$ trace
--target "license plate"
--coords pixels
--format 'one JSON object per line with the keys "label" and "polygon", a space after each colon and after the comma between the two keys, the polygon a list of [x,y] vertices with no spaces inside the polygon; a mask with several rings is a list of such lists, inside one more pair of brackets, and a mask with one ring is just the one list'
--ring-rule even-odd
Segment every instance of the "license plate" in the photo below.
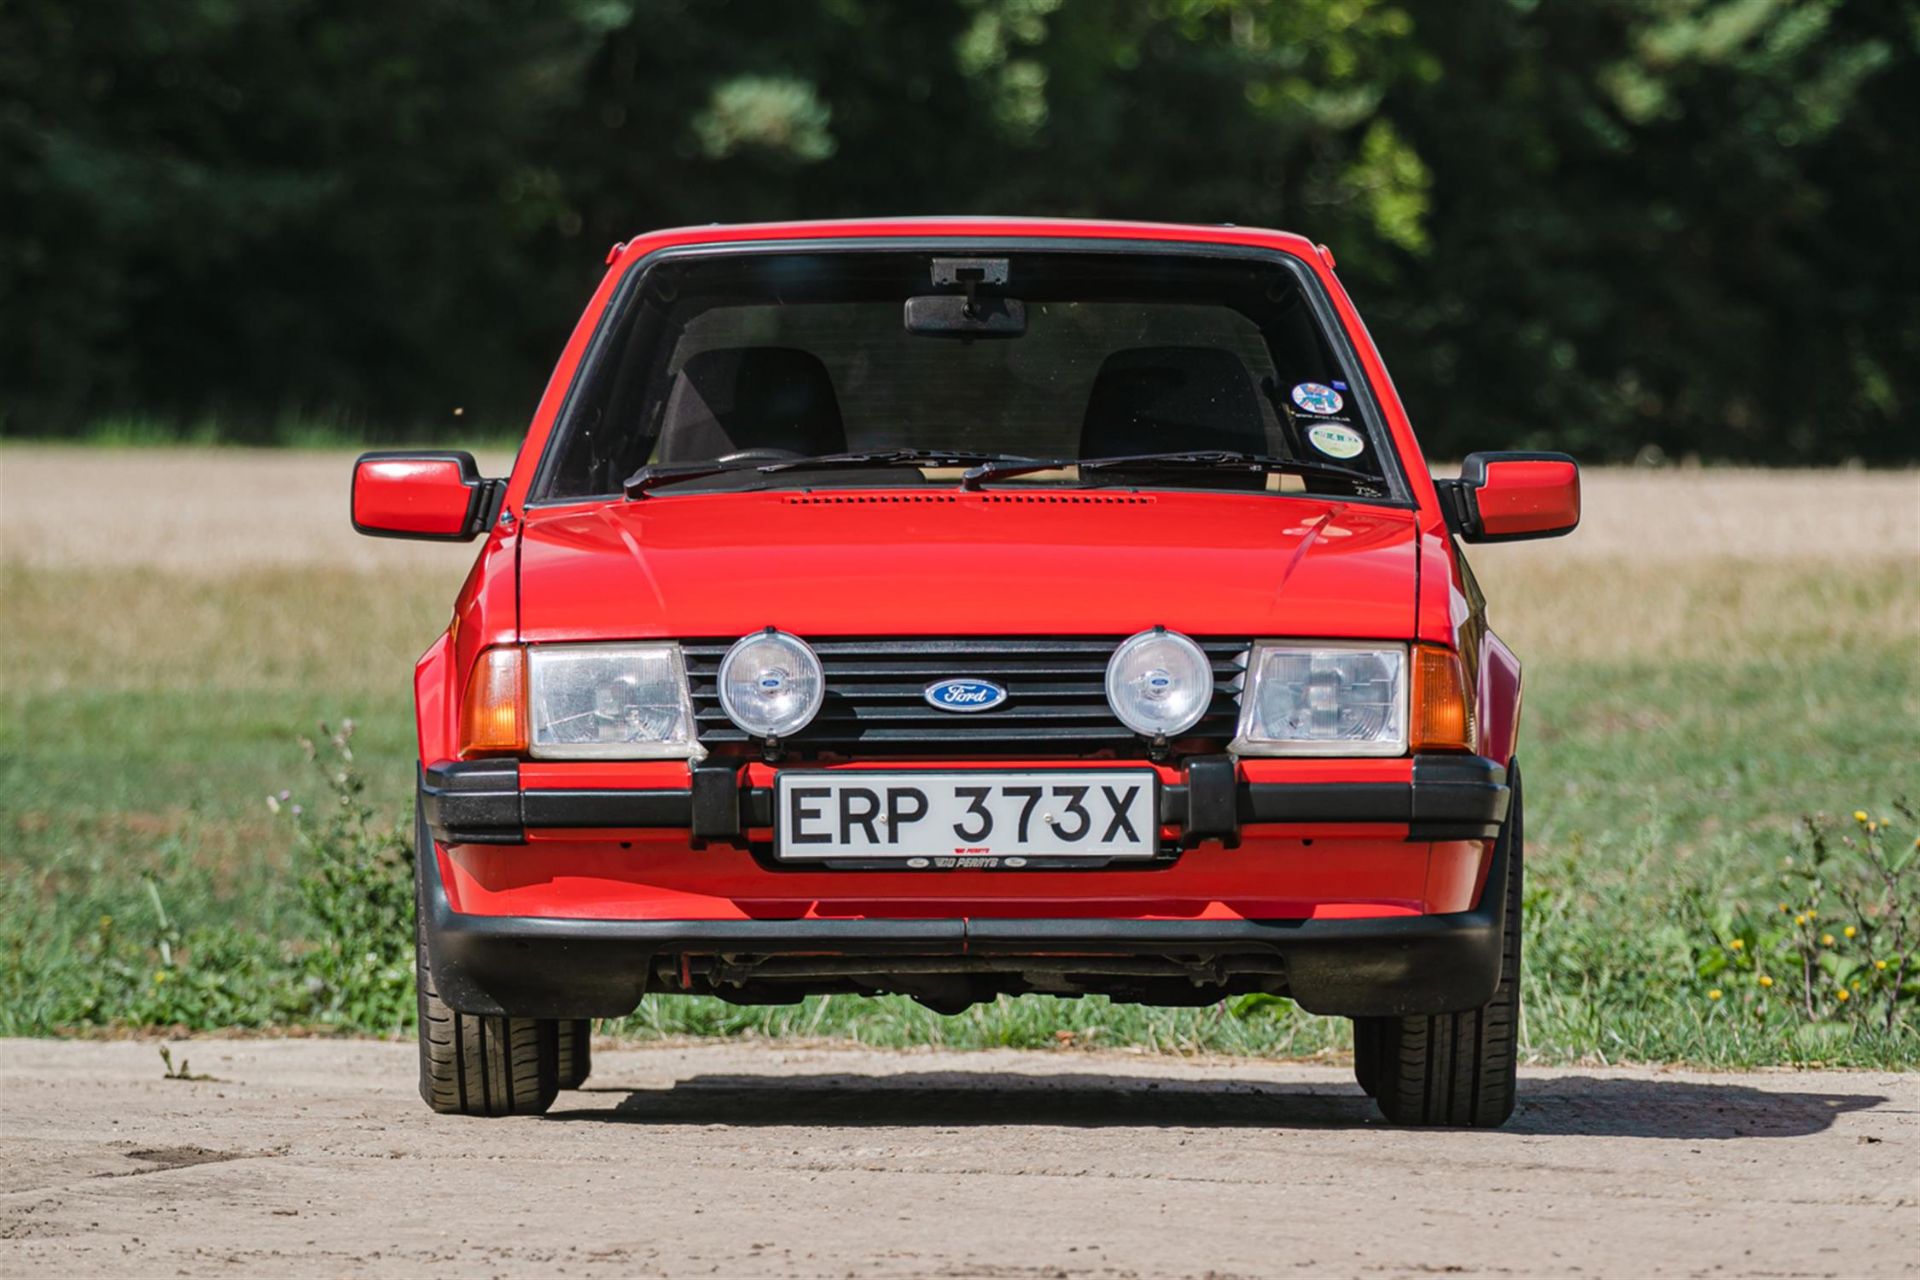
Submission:
{"label": "license plate", "polygon": [[1158,846],[1156,775],[1150,770],[1006,772],[940,771],[845,772],[783,771],[776,776],[775,855],[781,861],[937,869],[1041,866],[1152,858]]}

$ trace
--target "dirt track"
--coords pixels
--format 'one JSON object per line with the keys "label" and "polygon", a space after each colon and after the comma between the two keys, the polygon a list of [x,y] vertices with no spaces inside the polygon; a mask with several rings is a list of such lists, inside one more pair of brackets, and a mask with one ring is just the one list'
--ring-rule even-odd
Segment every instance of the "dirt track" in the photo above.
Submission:
{"label": "dirt track", "polygon": [[1379,1123],[1343,1068],[1184,1062],[1130,1055],[890,1053],[736,1045],[600,1051],[593,1080],[543,1120],[477,1121],[431,1117],[412,1092],[412,1046],[361,1042],[201,1041],[173,1045],[207,1081],[164,1081],[154,1044],[0,1041],[0,1274],[587,1274],[1115,1276],[1428,1273],[1825,1275],[1920,1274],[1920,1075],[1825,1073],[1726,1075],[1628,1070],[1529,1071],[1516,1120],[1501,1133],[1392,1131]]}

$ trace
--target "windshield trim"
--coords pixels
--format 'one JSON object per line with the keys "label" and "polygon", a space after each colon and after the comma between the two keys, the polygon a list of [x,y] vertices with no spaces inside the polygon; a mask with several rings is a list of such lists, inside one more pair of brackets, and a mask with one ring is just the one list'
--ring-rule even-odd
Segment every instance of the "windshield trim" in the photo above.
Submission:
{"label": "windshield trim", "polygon": [[[1068,253],[1249,259],[1278,264],[1293,275],[1335,356],[1348,373],[1349,393],[1372,439],[1378,442],[1387,497],[1343,496],[1342,500],[1367,506],[1417,507],[1400,452],[1353,341],[1317,274],[1299,256],[1276,247],[1205,242],[1094,238],[1070,236],[884,236],[808,237],[774,240],[717,241],[664,247],[639,258],[627,269],[596,323],[594,333],[573,374],[529,484],[525,509],[623,499],[622,492],[556,496],[549,489],[578,414],[582,396],[608,358],[614,335],[650,272],[666,261],[748,255],[898,252]],[[680,496],[695,496],[705,491],[696,488],[681,491]],[[1153,485],[1152,490],[1173,490],[1181,486]]]}

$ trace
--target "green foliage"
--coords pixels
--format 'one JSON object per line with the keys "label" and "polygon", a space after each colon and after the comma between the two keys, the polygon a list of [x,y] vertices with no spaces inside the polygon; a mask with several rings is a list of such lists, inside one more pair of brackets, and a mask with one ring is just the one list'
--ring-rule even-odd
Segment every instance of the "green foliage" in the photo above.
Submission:
{"label": "green foliage", "polygon": [[1721,1001],[1733,987],[1728,1017],[1744,1013],[1763,1024],[1782,1019],[1814,1028],[1815,1043],[1828,1043],[1869,1027],[1888,1032],[1913,1023],[1920,1004],[1920,834],[1920,818],[1905,804],[1895,805],[1907,828],[1897,837],[1886,822],[1857,809],[1852,831],[1833,839],[1825,827],[1809,817],[1800,853],[1785,858],[1778,879],[1783,899],[1775,911],[1750,902],[1713,914],[1711,939],[1695,947],[1696,972],[1710,1001]]}
{"label": "green foliage", "polygon": [[103,419],[226,440],[284,440],[317,418],[343,434],[462,439],[474,426],[522,423],[611,243],[650,226],[764,218],[945,211],[1130,216],[1289,226],[1333,246],[1430,450],[1555,444],[1597,459],[1642,451],[1768,460],[1912,459],[1920,361],[1920,254],[1904,220],[1920,178],[1920,37],[1906,0],[1624,0],[1604,4],[1461,0],[811,0],[481,0],[431,5],[203,0],[16,0],[0,13],[0,200],[11,218],[0,248],[0,433],[70,436]]}
{"label": "green foliage", "polygon": [[413,966],[414,844],[410,824],[382,822],[355,764],[352,747],[356,724],[348,718],[335,730],[321,724],[322,746],[302,738],[302,750],[325,780],[329,800],[317,814],[291,802],[291,793],[268,797],[271,809],[291,815],[297,830],[295,860],[300,895],[312,922],[311,943],[302,956],[305,982],[317,1020],[356,1028],[392,1029],[410,1026],[416,1014]]}
{"label": "green foliage", "polygon": [[[1524,1046],[1531,1060],[1908,1066],[1920,1058],[1912,816],[1892,805],[1870,805],[1840,833],[1809,834],[1795,819],[1839,797],[1900,796],[1917,785],[1910,655],[1861,636],[1845,658],[1803,669],[1772,663],[1552,663],[1530,676],[1528,718],[1529,839]],[[307,719],[332,688],[360,688],[338,670],[325,688],[209,696],[201,689],[9,696],[0,725],[0,826],[13,842],[0,868],[0,1035],[110,1027],[267,1028],[301,1025],[389,1035],[410,1025],[411,888],[405,832],[412,777],[407,709],[389,696],[366,724],[317,735],[308,752],[277,727]],[[1037,997],[998,1001],[946,1019],[904,999],[834,996],[787,1007],[745,1008],[705,999],[649,997],[633,1017],[605,1029],[641,1037],[721,1035],[841,1038],[879,1046],[1126,1047],[1185,1053],[1308,1055],[1344,1046],[1345,1023],[1306,1015],[1289,1001],[1255,995],[1192,1011]],[[1814,1018],[1797,1003],[1801,956],[1816,957]],[[183,796],[189,808],[158,838],[149,828]],[[310,758],[316,786],[278,790]]]}
{"label": "green foliage", "polygon": [[[10,872],[0,884],[0,935],[6,959],[0,966],[0,1035],[39,1034],[63,1027],[266,1027],[301,1022],[308,1008],[295,951],[251,922],[241,929],[218,917],[232,913],[232,903],[219,903],[219,892],[178,846],[164,860],[169,872],[62,897],[52,910],[42,899],[43,887],[31,873]],[[198,919],[187,925],[173,913],[182,906]],[[118,910],[99,909],[110,898]]]}
{"label": "green foliage", "polygon": [[72,845],[38,865],[8,866],[0,891],[0,1036],[78,1027],[268,1028],[293,1025],[385,1034],[407,1029],[414,1020],[412,921],[413,889],[411,828],[383,826],[377,814],[392,811],[385,796],[373,803],[352,756],[353,723],[300,743],[323,785],[317,813],[285,791],[267,797],[267,807],[293,824],[294,902],[287,902],[271,870],[241,891],[197,853],[192,839],[170,838],[145,872],[128,875],[96,856],[75,867]]}
{"label": "green foliage", "polygon": [[903,997],[811,997],[793,1006],[744,1007],[705,997],[648,997],[631,1018],[601,1024],[601,1031],[641,1039],[720,1036],[843,1040],[882,1048],[940,1047],[966,1049],[1140,1048],[1151,1052],[1299,1057],[1339,1050],[1347,1041],[1346,1021],[1300,1015],[1291,1002],[1272,997],[1246,997],[1198,1009],[1164,1009],[1114,1003],[1103,997],[1073,999],[1045,996],[1000,997],[953,1016],[940,1016]]}

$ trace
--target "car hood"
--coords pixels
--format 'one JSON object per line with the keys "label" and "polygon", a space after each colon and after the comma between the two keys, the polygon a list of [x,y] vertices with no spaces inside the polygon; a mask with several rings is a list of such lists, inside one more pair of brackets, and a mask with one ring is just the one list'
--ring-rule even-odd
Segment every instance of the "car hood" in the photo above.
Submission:
{"label": "car hood", "polygon": [[520,553],[520,630],[527,641],[668,637],[722,639],[771,625],[803,636],[1128,634],[1157,624],[1202,636],[1328,636],[1410,639],[1415,623],[1416,539],[1411,511],[1293,495],[1182,493],[854,491],[673,495],[525,512]]}

